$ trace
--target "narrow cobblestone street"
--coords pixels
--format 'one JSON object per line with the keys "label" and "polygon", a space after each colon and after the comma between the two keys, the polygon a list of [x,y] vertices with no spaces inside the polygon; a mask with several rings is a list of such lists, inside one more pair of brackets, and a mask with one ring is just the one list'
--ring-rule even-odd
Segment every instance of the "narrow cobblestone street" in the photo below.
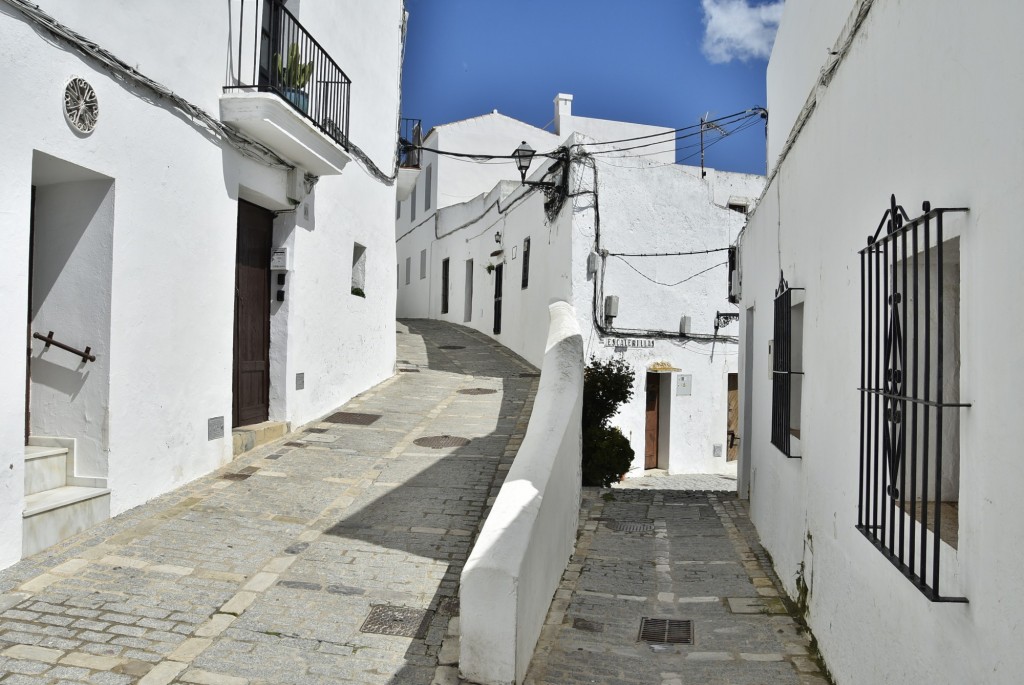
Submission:
{"label": "narrow cobblestone street", "polygon": [[[527,677],[527,685],[564,685],[572,683],[682,685],[826,685],[808,635],[783,602],[781,587],[747,514],[746,503],[736,498],[734,481],[721,476],[658,476],[630,479],[610,490],[584,488],[577,548],[556,594]],[[691,644],[638,640],[644,617],[690,622]],[[660,630],[655,638],[686,632]],[[718,491],[694,489],[708,486]],[[722,491],[731,482],[732,492]]]}
{"label": "narrow cobblestone street", "polygon": [[[247,453],[227,467],[0,572],[0,681],[5,685],[88,683],[96,685],[189,683],[235,685],[250,683],[431,683],[439,662],[453,663],[452,654],[440,654],[445,635],[458,624],[457,582],[474,537],[523,437],[538,382],[536,369],[484,336],[464,328],[426,321],[399,323],[397,375],[349,402],[338,413],[283,440]],[[377,605],[402,608],[390,616],[369,616]],[[433,437],[436,448],[418,442]]]}

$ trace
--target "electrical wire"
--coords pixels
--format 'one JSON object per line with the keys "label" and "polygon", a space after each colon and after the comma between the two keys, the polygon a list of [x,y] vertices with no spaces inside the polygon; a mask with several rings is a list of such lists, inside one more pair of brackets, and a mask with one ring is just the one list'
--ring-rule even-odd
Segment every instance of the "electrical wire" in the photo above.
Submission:
{"label": "electrical wire", "polygon": [[725,247],[721,248],[716,248],[699,251],[681,252],[645,253],[615,253],[609,252],[607,256],[626,257],[649,257],[682,256],[701,255],[730,250],[732,247]]}
{"label": "electrical wire", "polygon": [[614,256],[625,264],[642,277],[651,282],[658,285],[668,287],[674,287],[687,282],[717,267],[727,265],[729,262],[724,262],[714,265],[685,278],[675,283],[665,283],[657,281],[640,271],[629,262],[622,257],[617,255],[608,255]]}

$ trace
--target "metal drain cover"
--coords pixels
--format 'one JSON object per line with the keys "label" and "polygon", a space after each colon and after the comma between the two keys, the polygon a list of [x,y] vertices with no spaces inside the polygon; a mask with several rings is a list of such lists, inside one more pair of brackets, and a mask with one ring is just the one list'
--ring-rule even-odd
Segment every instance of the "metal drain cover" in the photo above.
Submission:
{"label": "metal drain cover", "polygon": [[606,524],[611,530],[622,532],[637,533],[646,532],[650,532],[654,530],[654,525],[652,523],[629,521],[611,521]]}
{"label": "metal drain cover", "polygon": [[441,349],[446,350],[450,350],[465,349],[465,346],[457,345],[442,345],[438,347]]}
{"label": "metal drain cover", "polygon": [[421,371],[417,368],[401,368],[397,371],[404,373],[417,373]]}
{"label": "metal drain cover", "polygon": [[641,623],[638,640],[654,644],[693,644],[693,620],[680,620],[643,617]]}
{"label": "metal drain cover", "polygon": [[440,449],[452,447],[461,447],[470,444],[470,440],[466,438],[447,435],[431,436],[419,438],[413,441],[415,445],[436,449]]}
{"label": "metal drain cover", "polygon": [[417,638],[423,638],[429,623],[430,612],[426,610],[403,607],[380,605],[374,605],[360,629],[361,632],[377,634]]}
{"label": "metal drain cover", "polygon": [[382,417],[381,415],[349,412],[338,412],[327,417],[324,421],[332,423],[356,425],[368,425],[372,424]]}
{"label": "metal drain cover", "polygon": [[323,434],[328,432],[328,429],[320,428],[311,428],[307,429],[307,433]]}
{"label": "metal drain cover", "polygon": [[494,394],[498,391],[494,389],[484,388],[470,388],[468,389],[464,389],[457,391],[459,394],[470,395],[479,395]]}

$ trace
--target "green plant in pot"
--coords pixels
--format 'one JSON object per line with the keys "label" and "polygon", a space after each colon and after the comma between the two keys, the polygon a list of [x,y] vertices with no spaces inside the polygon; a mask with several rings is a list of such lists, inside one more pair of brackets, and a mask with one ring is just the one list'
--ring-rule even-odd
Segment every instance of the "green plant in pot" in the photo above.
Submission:
{"label": "green plant in pot", "polygon": [[285,97],[303,112],[308,112],[309,95],[304,90],[312,74],[313,68],[313,62],[302,62],[298,43],[292,42],[289,48],[287,58],[287,64],[284,64],[280,53],[275,53],[275,66],[278,86],[282,89]]}

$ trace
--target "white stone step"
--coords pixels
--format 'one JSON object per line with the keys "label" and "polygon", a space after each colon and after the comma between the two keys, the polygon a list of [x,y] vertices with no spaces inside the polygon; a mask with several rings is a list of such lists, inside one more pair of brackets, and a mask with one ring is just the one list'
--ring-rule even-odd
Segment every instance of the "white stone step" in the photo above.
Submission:
{"label": "white stone step", "polygon": [[49,547],[110,517],[110,490],[106,488],[75,486],[62,486],[26,496],[23,517],[23,556],[27,557]]}
{"label": "white stone step", "polygon": [[24,479],[26,495],[32,495],[44,491],[61,487],[67,485],[68,459],[68,448],[60,446],[41,446],[31,445],[25,447],[25,474]]}

